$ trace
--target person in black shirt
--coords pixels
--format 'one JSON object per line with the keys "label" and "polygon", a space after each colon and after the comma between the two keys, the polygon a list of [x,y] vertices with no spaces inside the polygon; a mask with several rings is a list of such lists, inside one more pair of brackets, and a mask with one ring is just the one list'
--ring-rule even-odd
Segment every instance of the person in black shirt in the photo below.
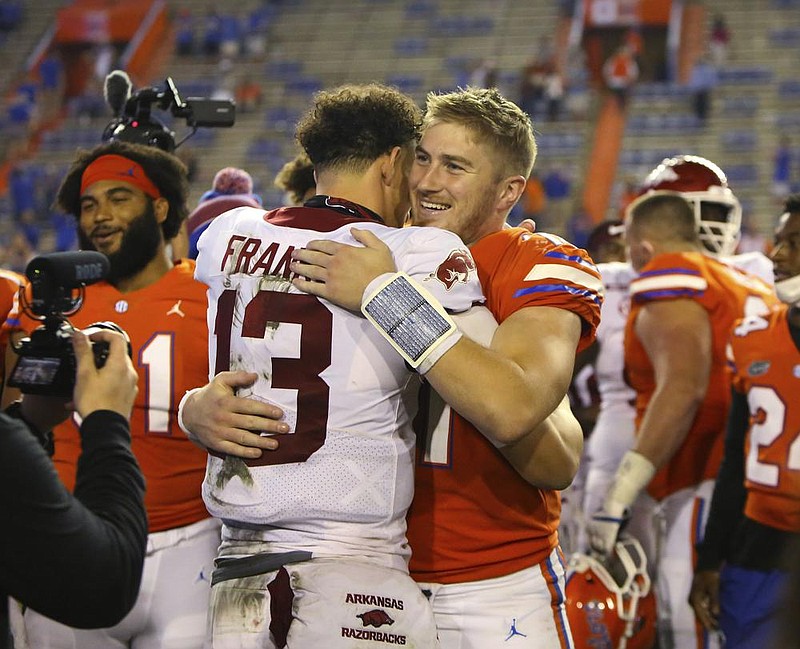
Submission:
{"label": "person in black shirt", "polygon": [[[105,627],[119,622],[134,604],[139,589],[146,546],[147,522],[144,506],[144,479],[130,448],[129,418],[137,389],[137,375],[126,352],[127,344],[120,333],[104,330],[91,334],[91,340],[104,340],[110,344],[107,362],[101,369],[96,369],[89,337],[77,330],[72,336],[77,365],[76,382],[71,405],[60,398],[27,394],[0,414],[0,555],[0,592],[62,623],[83,628]],[[80,429],[82,448],[73,495],[64,487],[41,443],[51,428],[71,415],[69,404],[82,419]],[[0,605],[0,649],[11,645],[8,630],[8,606]]]}

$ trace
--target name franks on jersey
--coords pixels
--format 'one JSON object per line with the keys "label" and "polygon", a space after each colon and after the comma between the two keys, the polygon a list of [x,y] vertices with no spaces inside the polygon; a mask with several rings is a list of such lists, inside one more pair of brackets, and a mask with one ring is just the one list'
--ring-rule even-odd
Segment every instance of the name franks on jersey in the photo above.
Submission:
{"label": "name franks on jersey", "polygon": [[292,274],[289,267],[294,246],[285,246],[285,250],[281,250],[281,246],[276,242],[264,242],[258,238],[234,234],[229,239],[219,270],[229,275],[241,273],[251,275],[266,275],[281,276],[288,280]]}
{"label": "name franks on jersey", "polygon": [[388,597],[378,595],[354,593],[347,593],[346,598],[346,603],[356,604],[401,610],[405,609],[403,601]]}

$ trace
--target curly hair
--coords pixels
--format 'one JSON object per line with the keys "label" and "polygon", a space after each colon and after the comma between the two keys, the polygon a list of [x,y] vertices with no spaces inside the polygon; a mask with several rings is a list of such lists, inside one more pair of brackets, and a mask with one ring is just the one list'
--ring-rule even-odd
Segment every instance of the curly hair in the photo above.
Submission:
{"label": "curly hair", "polygon": [[429,92],[426,101],[426,110],[423,122],[423,131],[429,127],[441,122],[459,124],[467,128],[483,142],[487,143],[499,153],[499,160],[503,161],[502,175],[520,175],[527,179],[530,175],[537,153],[537,147],[530,118],[521,108],[501,95],[497,88],[483,88],[468,87],[445,93]]}
{"label": "curly hair", "polygon": [[155,147],[120,141],[110,141],[92,149],[79,151],[57,192],[56,203],[61,210],[79,218],[81,210],[81,179],[86,168],[96,159],[104,155],[114,154],[123,156],[140,164],[146,175],[156,186],[163,197],[168,201],[169,207],[166,219],[160,224],[165,241],[175,237],[188,214],[187,200],[188,190],[188,178],[186,166],[175,156]]}
{"label": "curly hair", "polygon": [[302,117],[297,126],[296,137],[318,172],[330,169],[355,172],[362,172],[373,162],[397,146],[413,146],[418,138],[422,112],[410,97],[391,87],[373,83],[361,85],[346,85],[333,89],[316,93],[312,108]]}
{"label": "curly hair", "polygon": [[276,175],[274,181],[275,186],[290,194],[291,200],[296,204],[301,204],[308,191],[314,189],[316,184],[313,165],[306,153],[299,153],[296,157],[284,164],[280,171]]}

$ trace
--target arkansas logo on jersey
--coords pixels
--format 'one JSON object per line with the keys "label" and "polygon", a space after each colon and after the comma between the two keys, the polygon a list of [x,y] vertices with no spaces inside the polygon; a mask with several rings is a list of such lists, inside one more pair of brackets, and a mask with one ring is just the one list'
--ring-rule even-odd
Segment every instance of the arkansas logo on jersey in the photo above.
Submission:
{"label": "arkansas logo on jersey", "polygon": [[476,265],[470,253],[462,249],[451,251],[447,259],[438,266],[435,272],[430,274],[426,279],[436,279],[442,282],[448,291],[458,282],[464,283],[468,282],[470,273],[476,270]]}
{"label": "arkansas logo on jersey", "polygon": [[394,620],[382,609],[374,609],[358,615],[356,617],[360,618],[364,627],[373,626],[371,627],[379,628],[385,625],[390,625],[394,624]]}

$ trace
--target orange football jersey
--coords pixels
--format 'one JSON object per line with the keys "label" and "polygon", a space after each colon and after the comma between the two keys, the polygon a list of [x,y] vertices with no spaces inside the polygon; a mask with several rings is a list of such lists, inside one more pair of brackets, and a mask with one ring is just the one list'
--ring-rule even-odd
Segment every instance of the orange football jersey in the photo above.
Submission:
{"label": "orange football jersey", "polygon": [[[486,438],[470,423],[452,411],[425,386],[416,423],[418,434],[415,497],[408,516],[408,537],[412,552],[410,567],[413,577],[420,582],[451,583],[473,581],[506,575],[541,562],[557,546],[560,511],[560,492],[536,489],[523,480]],[[560,239],[515,228],[487,235],[471,247],[489,309],[500,323],[521,308],[540,306],[564,308],[578,314],[583,322],[580,350],[592,342],[599,320],[602,291],[600,276],[585,252]]]}
{"label": "orange football jersey", "polygon": [[787,317],[789,306],[783,305],[766,316],[753,316],[737,323],[733,330],[730,347],[734,388],[747,397],[750,414],[749,426],[745,443],[745,483],[747,490],[745,513],[749,518],[768,526],[794,533],[800,532],[800,402],[797,397],[800,386],[800,353],[790,333]]}
{"label": "orange football jersey", "polygon": [[652,364],[635,332],[635,322],[642,308],[657,300],[692,299],[699,303],[708,313],[712,329],[712,361],[707,392],[686,438],[670,461],[658,471],[648,486],[651,495],[659,500],[679,490],[716,477],[723,454],[724,432],[730,400],[730,383],[726,370],[725,349],[730,331],[736,319],[751,313],[765,313],[778,302],[773,291],[761,280],[721,261],[699,253],[669,253],[656,256],[631,283],[631,308],[626,325],[625,338],[625,372],[630,385],[636,390],[637,430],[655,389],[655,379]]}
{"label": "orange football jersey", "polygon": [[[4,322],[15,307],[20,286],[25,285],[27,281],[25,277],[12,271],[0,269],[0,316]],[[5,326],[0,329],[0,367],[4,370],[5,356],[5,350],[8,343],[9,331]],[[5,373],[3,370],[3,377]]]}
{"label": "orange football jersey", "polygon": [[[206,286],[194,279],[194,261],[182,260],[157,282],[137,291],[121,293],[109,283],[102,282],[88,286],[82,308],[68,319],[78,329],[99,321],[113,321],[126,331],[131,341],[133,363],[139,375],[138,392],[131,419],[132,449],[139,462],[146,480],[145,501],[151,533],[187,525],[209,516],[200,495],[208,455],[189,441],[177,424],[177,406],[186,390],[205,384],[208,380],[208,339],[206,319]],[[73,421],[68,421],[54,429],[56,451],[54,458],[60,477],[69,488],[73,489],[80,444],[78,429]],[[25,331],[34,329],[39,323],[22,314],[15,326]]]}

